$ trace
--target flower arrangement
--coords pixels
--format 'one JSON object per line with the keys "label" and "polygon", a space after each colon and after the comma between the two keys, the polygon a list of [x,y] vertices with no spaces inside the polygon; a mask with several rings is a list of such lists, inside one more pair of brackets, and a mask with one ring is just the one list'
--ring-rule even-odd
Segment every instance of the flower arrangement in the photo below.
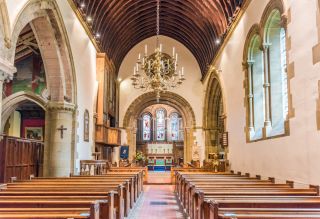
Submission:
{"label": "flower arrangement", "polygon": [[145,161],[146,159],[145,155],[140,151],[139,150],[136,154],[135,159],[137,161]]}

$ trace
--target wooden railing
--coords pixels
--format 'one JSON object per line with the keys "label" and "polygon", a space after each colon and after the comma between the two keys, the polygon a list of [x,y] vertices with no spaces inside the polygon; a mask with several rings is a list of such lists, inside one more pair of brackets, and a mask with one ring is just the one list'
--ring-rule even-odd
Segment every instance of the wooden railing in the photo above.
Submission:
{"label": "wooden railing", "polygon": [[0,143],[0,182],[5,183],[9,182],[12,177],[16,177],[18,181],[19,180],[24,180],[29,179],[31,175],[38,177],[43,175],[43,170],[44,142],[33,140],[7,136],[1,136],[2,139]]}
{"label": "wooden railing", "polygon": [[117,146],[121,145],[121,130],[117,128],[113,128],[102,125],[96,125],[96,143],[111,145],[113,145]]}
{"label": "wooden railing", "polygon": [[108,169],[110,168],[108,161],[104,160],[81,160],[80,163],[80,175],[99,175],[106,174]]}

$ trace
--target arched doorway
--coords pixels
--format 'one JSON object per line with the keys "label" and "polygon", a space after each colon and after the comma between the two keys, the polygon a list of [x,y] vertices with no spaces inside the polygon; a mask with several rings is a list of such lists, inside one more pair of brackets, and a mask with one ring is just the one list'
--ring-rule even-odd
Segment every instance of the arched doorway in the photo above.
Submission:
{"label": "arched doorway", "polygon": [[149,92],[142,95],[133,101],[127,110],[123,120],[123,126],[126,130],[127,134],[127,142],[129,145],[129,159],[131,160],[136,153],[137,143],[137,130],[138,132],[137,122],[141,116],[144,110],[150,107],[155,106],[159,104],[164,105],[176,110],[180,115],[182,119],[181,122],[182,122],[181,126],[183,127],[183,158],[184,162],[190,162],[199,152],[193,150],[194,143],[195,139],[194,135],[195,129],[195,116],[191,106],[184,98],[174,93],[170,92],[162,93],[158,103],[153,92]]}
{"label": "arched doorway", "polygon": [[[31,58],[33,67],[36,62],[34,60],[36,55],[42,64],[42,71],[35,73],[34,68],[30,71],[32,76],[30,78],[27,73],[23,74],[21,70],[16,73],[11,84],[17,82],[17,77],[23,75],[20,82],[24,80],[25,84],[19,89],[13,86],[10,92],[8,92],[8,84],[5,85],[6,96],[3,100],[1,127],[3,132],[6,121],[13,111],[24,102],[30,100],[43,108],[45,112],[45,124],[49,124],[45,127],[45,132],[44,140],[45,144],[44,151],[44,175],[61,176],[67,176],[74,170],[75,154],[75,122],[76,91],[75,74],[68,37],[56,2],[52,0],[31,0],[26,3],[16,20],[10,40],[10,45],[6,45],[3,49],[2,53],[5,60],[15,65],[19,62]],[[59,128],[63,128],[64,134],[60,134]],[[39,86],[45,77],[43,87]],[[29,64],[22,64],[29,66]]]}
{"label": "arched doorway", "polygon": [[226,117],[223,93],[220,81],[216,71],[213,71],[211,77],[209,78],[205,100],[204,116],[203,120],[205,135],[205,160],[209,161],[213,158],[212,154],[217,154],[220,159],[226,160],[227,156],[227,148],[223,147],[221,140],[222,135],[226,130]]}
{"label": "arched doorway", "polygon": [[42,141],[44,140],[45,122],[45,111],[43,107],[32,101],[26,100],[17,104],[13,111],[6,121],[4,125],[4,129],[3,133],[8,136],[11,136],[21,138],[32,139]]}

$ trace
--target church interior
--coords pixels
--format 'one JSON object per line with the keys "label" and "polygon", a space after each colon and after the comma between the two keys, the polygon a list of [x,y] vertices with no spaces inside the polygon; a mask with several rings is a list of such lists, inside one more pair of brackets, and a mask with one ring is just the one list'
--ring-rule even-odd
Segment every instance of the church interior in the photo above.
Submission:
{"label": "church interior", "polygon": [[0,218],[33,218],[142,219],[183,219],[320,218],[320,4],[320,0],[0,0],[0,88],[2,92],[0,99]]}

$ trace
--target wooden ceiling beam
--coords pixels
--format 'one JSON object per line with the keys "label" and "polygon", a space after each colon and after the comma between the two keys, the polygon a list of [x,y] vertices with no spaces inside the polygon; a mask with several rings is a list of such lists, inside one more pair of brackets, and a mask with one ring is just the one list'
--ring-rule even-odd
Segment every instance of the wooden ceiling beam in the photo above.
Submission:
{"label": "wooden ceiling beam", "polygon": [[[192,52],[199,64],[202,74],[205,74],[209,65],[213,59],[217,51],[216,39],[223,38],[234,15],[242,5],[244,0],[164,0],[160,0],[160,34],[171,37],[183,44]],[[100,39],[101,47],[114,62],[116,69],[118,69],[127,53],[138,43],[149,37],[156,35],[156,0],[73,0],[75,4],[80,7],[81,3],[85,4],[84,8],[80,9],[85,16],[90,16],[93,20],[90,25],[93,32],[100,34]]]}

